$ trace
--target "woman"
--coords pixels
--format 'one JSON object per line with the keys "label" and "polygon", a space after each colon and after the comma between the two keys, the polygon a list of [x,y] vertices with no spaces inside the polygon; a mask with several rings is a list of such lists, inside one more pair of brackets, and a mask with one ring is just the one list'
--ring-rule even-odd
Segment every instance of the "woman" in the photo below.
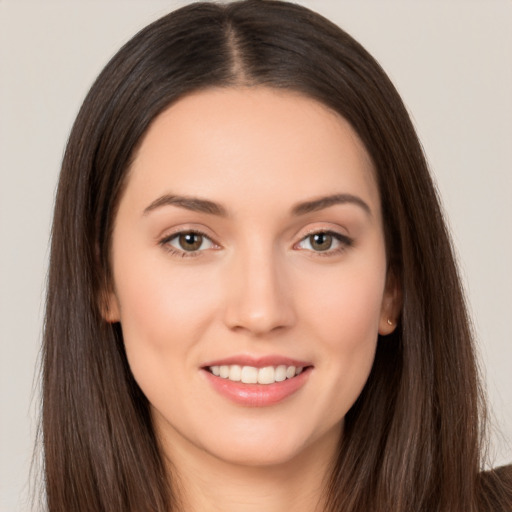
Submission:
{"label": "woman", "polygon": [[340,29],[304,8],[281,2],[249,1],[224,5],[195,4],[168,15],[140,32],[112,59],[93,86],[77,118],[63,162],[54,218],[44,350],[43,432],[48,510],[210,510],[443,511],[510,510],[512,491],[506,469],[481,476],[480,472],[482,403],[469,326],[450,243],[421,148],[403,104],[386,75],[362,47]]}

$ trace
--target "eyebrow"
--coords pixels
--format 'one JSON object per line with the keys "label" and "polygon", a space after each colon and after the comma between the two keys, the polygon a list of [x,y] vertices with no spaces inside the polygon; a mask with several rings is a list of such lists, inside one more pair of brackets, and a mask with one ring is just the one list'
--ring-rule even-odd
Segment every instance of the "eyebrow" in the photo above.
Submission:
{"label": "eyebrow", "polygon": [[292,213],[297,216],[321,210],[337,204],[353,204],[362,208],[367,214],[371,216],[371,209],[367,203],[359,197],[351,194],[336,194],[323,197],[313,200],[299,203],[292,208]]}
{"label": "eyebrow", "polygon": [[[222,205],[209,200],[186,196],[166,194],[155,200],[143,210],[143,215],[146,215],[158,208],[165,206],[177,206],[192,211],[225,217],[229,216],[226,210]],[[371,210],[367,203],[360,198],[351,194],[333,194],[335,195],[325,196],[314,200],[298,203],[292,209],[292,215],[298,216],[317,211],[339,204],[353,204],[363,209],[367,214],[371,215]]]}
{"label": "eyebrow", "polygon": [[164,206],[177,206],[189,210],[197,212],[209,214],[226,217],[228,212],[219,204],[208,200],[192,197],[167,194],[156,199],[148,206],[143,210],[143,215],[146,215],[158,208]]}

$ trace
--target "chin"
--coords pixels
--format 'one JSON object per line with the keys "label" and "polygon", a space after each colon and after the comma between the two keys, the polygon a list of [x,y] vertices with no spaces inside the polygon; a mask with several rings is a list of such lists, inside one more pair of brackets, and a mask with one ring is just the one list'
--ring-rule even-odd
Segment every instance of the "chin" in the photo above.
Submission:
{"label": "chin", "polygon": [[259,444],[247,443],[230,443],[230,446],[215,446],[211,453],[214,457],[227,463],[239,466],[254,467],[274,467],[284,465],[296,459],[301,453],[303,447],[290,445],[287,443],[276,444],[272,443],[265,446]]}
{"label": "chin", "polygon": [[[229,429],[218,435],[204,440],[201,448],[215,458],[222,461],[233,465],[260,468],[278,467],[299,461],[303,457],[310,457],[313,452],[334,453],[338,445],[342,429],[339,423],[328,430],[319,431],[303,429],[296,431],[290,426],[297,421],[288,420],[279,425],[265,425],[258,428],[254,425],[250,428]],[[298,427],[308,427],[304,422],[298,422]]]}

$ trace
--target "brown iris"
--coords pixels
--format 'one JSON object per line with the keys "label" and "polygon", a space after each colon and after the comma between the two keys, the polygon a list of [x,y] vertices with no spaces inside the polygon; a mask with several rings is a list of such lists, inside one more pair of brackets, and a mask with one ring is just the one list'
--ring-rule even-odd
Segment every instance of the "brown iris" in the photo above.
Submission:
{"label": "brown iris", "polygon": [[310,236],[310,243],[312,248],[317,251],[325,251],[330,249],[332,245],[333,240],[333,236],[328,233],[317,233]]}
{"label": "brown iris", "polygon": [[186,251],[194,251],[198,250],[201,246],[203,242],[203,235],[196,233],[185,233],[179,235],[179,244],[182,249]]}

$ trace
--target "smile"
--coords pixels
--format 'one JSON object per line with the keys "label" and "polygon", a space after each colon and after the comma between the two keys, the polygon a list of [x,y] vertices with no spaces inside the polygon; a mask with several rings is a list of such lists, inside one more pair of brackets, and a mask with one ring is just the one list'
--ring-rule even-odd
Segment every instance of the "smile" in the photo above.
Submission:
{"label": "smile", "polygon": [[201,368],[204,377],[214,391],[235,404],[248,407],[263,407],[275,405],[294,395],[305,386],[309,379],[314,367],[311,363],[280,356],[270,356],[259,358],[244,356],[235,356],[223,360],[211,361]]}
{"label": "smile", "polygon": [[280,365],[276,367],[270,366],[259,368],[252,366],[228,365],[217,365],[208,367],[208,370],[215,376],[235,382],[241,382],[245,384],[260,384],[267,385],[285,381],[299,375],[303,372],[303,367]]}

